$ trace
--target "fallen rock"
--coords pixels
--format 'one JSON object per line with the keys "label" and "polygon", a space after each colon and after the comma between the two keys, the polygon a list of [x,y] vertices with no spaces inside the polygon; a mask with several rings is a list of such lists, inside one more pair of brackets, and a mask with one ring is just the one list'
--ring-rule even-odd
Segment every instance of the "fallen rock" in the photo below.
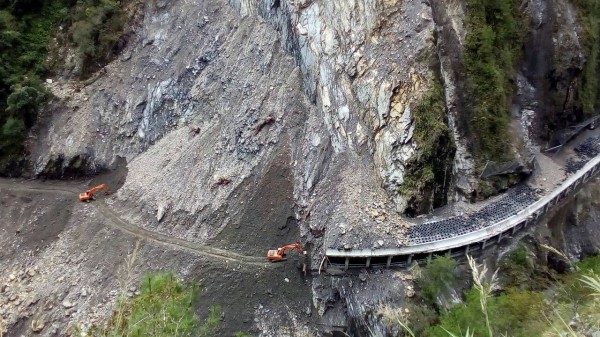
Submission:
{"label": "fallen rock", "polygon": [[68,300],[65,299],[62,303],[62,306],[66,308],[70,308],[74,306],[74,304]]}
{"label": "fallen rock", "polygon": [[37,320],[33,320],[31,324],[32,331],[38,333],[42,331],[45,326],[45,324],[43,321]]}

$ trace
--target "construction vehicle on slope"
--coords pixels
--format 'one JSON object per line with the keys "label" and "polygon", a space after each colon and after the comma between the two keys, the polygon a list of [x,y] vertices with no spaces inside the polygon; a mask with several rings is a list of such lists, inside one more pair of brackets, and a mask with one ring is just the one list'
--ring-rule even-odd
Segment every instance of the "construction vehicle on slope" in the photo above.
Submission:
{"label": "construction vehicle on slope", "polygon": [[98,191],[102,190],[107,194],[109,194],[109,190],[107,185],[106,184],[103,184],[96,186],[84,192],[79,194],[79,200],[83,202],[88,202],[94,199],[94,193]]}
{"label": "construction vehicle on slope", "polygon": [[295,249],[302,255],[306,254],[306,251],[303,251],[300,245],[301,244],[295,243],[297,244],[292,244],[286,245],[275,250],[269,250],[267,254],[267,259],[272,262],[276,262],[288,260],[285,258],[285,254],[287,250],[291,250]]}

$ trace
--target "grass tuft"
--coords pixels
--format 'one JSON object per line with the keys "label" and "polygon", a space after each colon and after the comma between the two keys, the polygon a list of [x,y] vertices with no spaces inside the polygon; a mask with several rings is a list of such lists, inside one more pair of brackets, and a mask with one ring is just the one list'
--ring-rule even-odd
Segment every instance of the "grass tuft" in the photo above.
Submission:
{"label": "grass tuft", "polygon": [[436,305],[436,299],[452,286],[455,280],[454,270],[456,266],[455,260],[447,256],[439,256],[429,262],[421,271],[421,276],[417,281],[422,296],[429,305]]}
{"label": "grass tuft", "polygon": [[487,280],[486,277],[488,271],[486,265],[478,265],[472,257],[469,255],[467,256],[469,265],[472,271],[472,276],[474,284],[474,288],[479,292],[479,299],[482,312],[485,317],[485,321],[488,332],[488,336],[493,337],[493,332],[490,323],[489,315],[488,310],[488,300],[491,295],[493,287],[493,283],[496,278],[498,270],[497,269],[489,280]]}
{"label": "grass tuft", "polygon": [[590,295],[596,297],[600,297],[600,276],[596,275],[591,276],[587,275],[585,275],[579,280],[585,285],[592,291]]}

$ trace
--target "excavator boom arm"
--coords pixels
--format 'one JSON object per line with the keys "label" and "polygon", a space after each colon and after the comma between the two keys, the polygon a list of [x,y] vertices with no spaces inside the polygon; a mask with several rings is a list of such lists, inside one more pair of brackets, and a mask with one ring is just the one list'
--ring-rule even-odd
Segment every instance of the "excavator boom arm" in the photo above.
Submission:
{"label": "excavator boom arm", "polygon": [[298,244],[291,244],[282,247],[277,250],[279,255],[283,255],[287,250],[297,249],[300,254],[303,254],[303,251],[300,245]]}
{"label": "excavator boom arm", "polygon": [[92,194],[100,190],[104,190],[107,194],[108,192],[108,186],[106,184],[103,184],[96,186],[86,192],[89,194]]}
{"label": "excavator boom arm", "polygon": [[106,184],[103,184],[96,186],[88,190],[83,193],[79,194],[79,199],[82,201],[88,201],[92,199],[95,192],[102,190],[107,194],[109,193],[109,190],[107,185]]}

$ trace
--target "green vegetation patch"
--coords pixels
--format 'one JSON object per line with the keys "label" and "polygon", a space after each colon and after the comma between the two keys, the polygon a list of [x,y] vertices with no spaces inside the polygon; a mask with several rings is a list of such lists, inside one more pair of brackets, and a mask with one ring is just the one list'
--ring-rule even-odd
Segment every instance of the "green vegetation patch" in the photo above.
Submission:
{"label": "green vegetation patch", "polygon": [[[600,254],[574,264],[571,272],[558,276],[553,284],[546,283],[546,287],[537,289],[530,285],[511,287],[493,293],[495,279],[490,279],[491,273],[484,267],[469,263],[473,271],[474,286],[466,293],[464,301],[446,310],[438,308],[438,324],[429,327],[419,336],[434,337],[463,336],[524,336],[532,337],[541,336],[583,336],[585,331],[595,331],[600,321]],[[535,269],[526,246],[521,245],[503,261],[516,265],[519,279],[514,282],[535,283],[535,276],[528,280],[522,277],[521,273],[528,274],[522,268]],[[436,273],[448,274],[448,267],[435,267]],[[570,321],[576,321],[577,325],[569,325]]]}
{"label": "green vegetation patch", "polygon": [[510,121],[510,106],[514,91],[514,86],[511,79],[524,39],[524,17],[519,8],[521,1],[515,0],[466,0],[466,19],[467,32],[464,56],[464,64],[466,75],[465,99],[468,116],[466,123],[467,135],[472,141],[472,150],[480,170],[487,160],[502,161],[509,160],[511,156],[509,152],[510,139],[508,129]]}
{"label": "green vegetation patch", "polygon": [[503,287],[510,288],[516,288],[522,290],[538,291],[550,288],[552,280],[548,277],[552,271],[545,267],[536,265],[536,258],[535,253],[531,251],[529,246],[523,243],[519,243],[517,247],[505,258],[501,260],[499,268],[499,280]]}
{"label": "green vegetation patch", "polygon": [[96,70],[102,65],[110,61],[124,43],[124,39],[122,37],[124,24],[129,20],[128,15],[123,9],[127,1],[101,0],[87,0],[78,2],[71,10],[71,18],[72,22],[70,30],[70,36],[76,48],[80,63],[79,73],[83,78]]}
{"label": "green vegetation patch", "polygon": [[577,87],[575,97],[575,108],[579,110],[586,116],[591,116],[597,114],[599,94],[600,59],[600,2],[596,0],[575,0],[574,3],[578,11],[579,21],[583,30],[583,43],[586,54],[586,63],[582,72],[580,82]]}
{"label": "green vegetation patch", "polygon": [[66,27],[65,31],[68,37],[59,48],[65,48],[73,44],[77,55],[78,75],[85,77],[112,59],[118,50],[124,45],[123,34],[124,25],[129,18],[124,9],[129,0],[124,1],[102,0],[81,0],[77,1],[65,0],[0,0],[0,173],[5,173],[8,166],[21,158],[23,154],[23,143],[29,129],[34,125],[41,106],[48,97],[41,80],[58,67],[64,66],[64,61],[56,65],[56,55],[52,56],[49,52],[49,44],[51,39],[61,34],[59,27]]}
{"label": "green vegetation patch", "polygon": [[432,83],[432,87],[419,104],[413,108],[414,122],[415,127],[413,135],[413,139],[417,145],[416,154],[407,165],[403,183],[399,188],[400,193],[408,198],[408,213],[415,215],[430,212],[433,208],[442,206],[447,203],[447,194],[451,179],[452,164],[455,148],[450,130],[447,124],[444,94],[437,72]]}
{"label": "green vegetation patch", "polygon": [[456,267],[456,261],[452,258],[448,256],[439,256],[429,262],[421,271],[421,275],[418,280],[418,284],[420,289],[420,293],[424,300],[430,305],[435,306],[437,298],[451,289],[456,279],[454,272]]}
{"label": "green vegetation patch", "polygon": [[120,299],[114,312],[106,327],[95,327],[88,332],[88,336],[108,337],[127,336],[133,337],[152,336],[168,337],[199,336],[211,336],[212,331],[219,324],[219,311],[218,307],[212,307],[207,321],[201,324],[194,312],[193,305],[197,298],[198,293],[196,285],[187,286],[177,281],[173,274],[156,274],[145,277],[140,286],[140,295],[128,300],[124,298]]}
{"label": "green vegetation patch", "polygon": [[58,5],[54,2],[45,5],[34,2],[29,5],[16,1],[8,5],[0,2],[0,172],[11,161],[17,160],[22,152],[22,145],[26,136],[26,132],[35,122],[40,105],[47,96],[40,79],[41,75],[47,71],[45,59],[47,54],[47,46],[53,30],[53,22],[59,20]]}
{"label": "green vegetation patch", "polygon": [[[496,336],[527,336],[531,337],[540,336],[548,324],[543,318],[543,313],[549,310],[548,306],[544,301],[544,297],[542,293],[509,289],[507,292],[488,300],[488,311],[491,327]],[[462,337],[467,328],[477,336],[488,336],[485,317],[482,311],[480,303],[480,294],[476,289],[472,289],[467,295],[464,303],[455,306],[440,315],[440,324],[427,330],[425,335],[429,337],[448,337],[446,330]]]}

